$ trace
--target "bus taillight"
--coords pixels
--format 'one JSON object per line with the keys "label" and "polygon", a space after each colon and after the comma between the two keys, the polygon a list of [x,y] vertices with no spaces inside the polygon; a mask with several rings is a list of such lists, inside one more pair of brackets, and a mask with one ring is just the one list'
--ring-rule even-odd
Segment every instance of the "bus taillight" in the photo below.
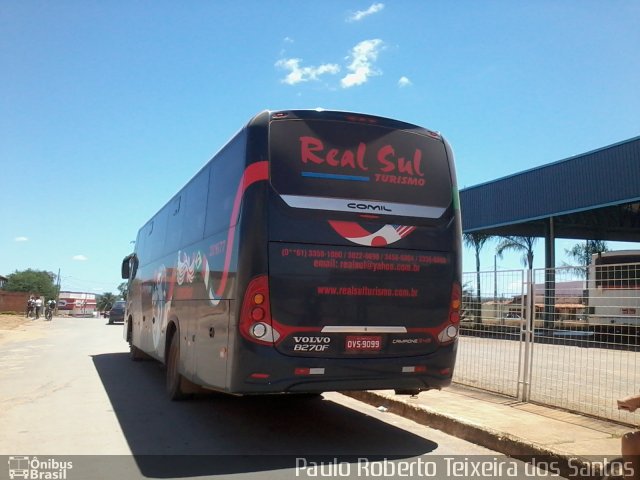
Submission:
{"label": "bus taillight", "polygon": [[298,376],[317,375],[324,375],[325,373],[325,369],[323,368],[315,368],[301,367],[299,368],[295,368],[294,371],[294,375]]}
{"label": "bus taillight", "polygon": [[438,339],[441,344],[449,343],[456,339],[459,332],[460,314],[462,295],[460,284],[455,281],[452,287],[449,315],[449,322],[441,331],[438,335]]}
{"label": "bus taillight", "polygon": [[458,325],[460,321],[460,313],[462,301],[462,296],[461,287],[458,282],[454,282],[452,288],[450,307],[450,314],[449,316],[451,323]]}
{"label": "bus taillight", "polygon": [[272,326],[269,301],[268,280],[266,274],[253,279],[249,284],[245,293],[242,307],[240,323],[240,331],[243,337],[253,342],[265,345],[271,345],[279,339],[279,333]]}

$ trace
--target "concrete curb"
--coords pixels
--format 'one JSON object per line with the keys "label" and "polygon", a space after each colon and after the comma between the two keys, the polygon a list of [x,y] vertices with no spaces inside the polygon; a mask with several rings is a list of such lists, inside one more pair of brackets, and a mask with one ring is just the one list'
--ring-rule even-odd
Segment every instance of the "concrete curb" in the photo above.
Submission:
{"label": "concrete curb", "polygon": [[[503,432],[497,431],[485,425],[475,424],[428,408],[423,405],[417,405],[410,402],[408,396],[406,400],[395,395],[386,395],[370,391],[356,392],[357,391],[341,392],[342,394],[376,407],[383,406],[390,412],[424,425],[439,430],[456,437],[523,461],[530,461],[534,459],[541,459],[545,462],[554,462],[563,477],[572,478],[577,478],[574,473],[576,468],[584,472],[589,471],[591,475],[579,475],[584,479],[603,479],[600,465],[586,458],[550,449],[546,447]],[[616,476],[608,476],[609,479],[623,478]]]}

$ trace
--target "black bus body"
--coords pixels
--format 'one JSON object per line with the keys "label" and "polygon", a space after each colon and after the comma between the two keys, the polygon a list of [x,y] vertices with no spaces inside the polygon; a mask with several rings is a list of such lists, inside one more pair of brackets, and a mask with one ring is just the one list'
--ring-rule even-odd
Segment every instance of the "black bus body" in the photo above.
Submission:
{"label": "black bus body", "polygon": [[411,393],[450,385],[455,363],[461,300],[461,235],[459,206],[452,151],[441,135],[417,126],[385,118],[347,112],[295,110],[261,112],[243,128],[138,232],[135,251],[123,260],[122,273],[129,281],[125,333],[134,360],[147,355],[167,364],[167,393],[177,399],[199,388],[234,394],[254,394],[389,389]]}

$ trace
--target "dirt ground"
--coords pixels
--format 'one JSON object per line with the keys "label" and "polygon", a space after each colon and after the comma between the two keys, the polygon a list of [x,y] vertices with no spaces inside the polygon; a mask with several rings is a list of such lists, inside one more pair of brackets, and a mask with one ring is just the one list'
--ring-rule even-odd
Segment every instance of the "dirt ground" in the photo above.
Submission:
{"label": "dirt ground", "polygon": [[36,337],[40,334],[34,329],[30,329],[32,320],[28,319],[21,315],[5,314],[0,314],[0,344],[12,339],[18,340],[28,338],[32,336]]}
{"label": "dirt ground", "polygon": [[17,328],[24,324],[29,320],[23,316],[19,315],[5,314],[0,314],[0,331],[8,330],[12,330]]}

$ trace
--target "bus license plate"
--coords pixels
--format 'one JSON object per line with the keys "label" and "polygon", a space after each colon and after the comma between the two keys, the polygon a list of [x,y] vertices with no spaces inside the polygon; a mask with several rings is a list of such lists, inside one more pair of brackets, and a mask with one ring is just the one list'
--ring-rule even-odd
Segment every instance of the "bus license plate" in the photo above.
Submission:
{"label": "bus license plate", "polygon": [[347,336],[345,340],[345,350],[348,352],[376,352],[381,350],[382,340],[382,336]]}

